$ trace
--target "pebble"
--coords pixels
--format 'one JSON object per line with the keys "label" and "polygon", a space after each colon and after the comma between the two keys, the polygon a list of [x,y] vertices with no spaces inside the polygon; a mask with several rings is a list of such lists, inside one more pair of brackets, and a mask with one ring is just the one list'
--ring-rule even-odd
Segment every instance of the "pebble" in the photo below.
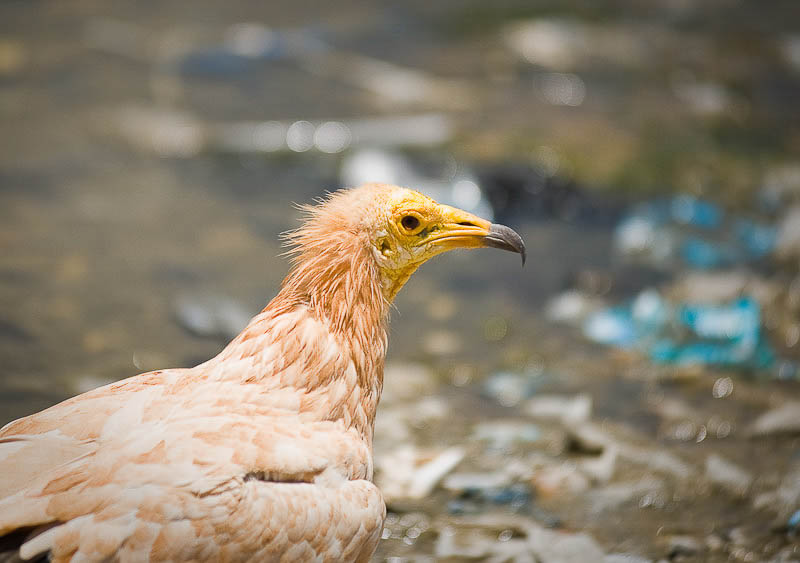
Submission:
{"label": "pebble", "polygon": [[576,464],[564,463],[559,463],[540,468],[533,475],[532,482],[538,493],[544,497],[567,494],[572,495],[586,491],[590,485],[588,477],[578,470]]}
{"label": "pebble", "polygon": [[600,562],[604,561],[605,553],[590,535],[583,533],[573,533],[549,530],[533,520],[516,515],[487,514],[482,516],[462,517],[451,519],[441,527],[441,531],[435,545],[435,555],[438,560],[454,558],[488,561],[505,561],[551,563],[573,563]]}
{"label": "pebble", "polygon": [[749,431],[751,435],[760,436],[778,434],[791,434],[800,433],[800,402],[788,402],[781,406],[768,411],[757,418],[750,427]]}
{"label": "pebble", "polygon": [[660,494],[664,486],[664,482],[660,479],[653,477],[645,477],[637,481],[615,483],[601,488],[595,489],[588,493],[587,498],[592,512],[599,513],[608,510],[613,510],[625,503],[631,501],[638,496],[649,494]]}
{"label": "pebble", "polygon": [[699,553],[703,547],[698,540],[691,536],[683,535],[677,535],[669,538],[669,556],[671,560],[682,556],[693,556]]}
{"label": "pebble", "polygon": [[706,458],[705,473],[707,479],[713,483],[722,487],[737,495],[742,496],[746,494],[752,482],[753,478],[751,474],[731,462],[716,454],[711,454]]}
{"label": "pebble", "polygon": [[490,473],[454,473],[445,477],[442,483],[443,488],[451,492],[461,493],[467,491],[477,491],[503,487],[509,485],[511,480],[509,475],[502,472],[494,472]]}
{"label": "pebble", "polygon": [[521,421],[509,420],[511,421],[494,421],[481,423],[475,426],[473,432],[473,438],[480,440],[484,440],[488,442],[491,448],[501,450],[508,450],[516,444],[522,444],[536,442],[541,438],[541,432],[538,426],[534,424]]}
{"label": "pebble", "polygon": [[603,563],[652,563],[653,560],[630,554],[618,553],[614,554],[609,554],[604,557]]}
{"label": "pebble", "polygon": [[529,535],[529,543],[542,563],[584,563],[592,561],[602,561],[605,555],[595,540],[585,533],[571,534],[539,528]]}
{"label": "pebble", "polygon": [[776,244],[776,252],[779,256],[788,257],[800,255],[800,205],[796,205],[788,210],[779,223]]}
{"label": "pebble", "polygon": [[421,499],[429,495],[440,481],[462,461],[466,454],[465,450],[459,447],[452,447],[432,454],[423,451],[410,444],[406,444],[396,448],[392,452],[376,458],[376,467],[379,471],[375,478],[387,502],[391,502],[400,499]]}
{"label": "pebble", "polygon": [[608,482],[613,476],[616,468],[616,464],[618,456],[618,448],[613,445],[609,445],[600,456],[588,459],[583,459],[579,461],[578,466],[582,472],[592,478],[595,482],[604,483]]}
{"label": "pebble", "polygon": [[509,372],[499,372],[489,376],[483,385],[483,394],[495,400],[502,406],[511,407],[518,405],[521,401],[530,398],[535,393],[541,382],[527,374],[521,374]]}
{"label": "pebble", "polygon": [[585,394],[580,394],[575,396],[559,395],[539,395],[526,402],[523,408],[526,413],[532,417],[558,420],[568,425],[587,421],[591,415],[592,409],[592,400],[590,396]]}

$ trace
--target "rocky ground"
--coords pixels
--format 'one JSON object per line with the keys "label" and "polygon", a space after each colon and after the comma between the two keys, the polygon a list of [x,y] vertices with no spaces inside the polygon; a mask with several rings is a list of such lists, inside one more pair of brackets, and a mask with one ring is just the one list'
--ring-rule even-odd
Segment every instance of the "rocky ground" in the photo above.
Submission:
{"label": "rocky ground", "polygon": [[424,267],[399,297],[393,319],[386,387],[375,435],[377,478],[390,510],[376,561],[800,561],[800,128],[800,35],[793,1],[760,5],[732,2],[530,2],[344,3],[322,7],[243,2],[174,2],[144,8],[127,2],[5,3],[0,6],[0,359],[0,423],[27,414],[78,392],[149,369],[195,364],[213,355],[275,292],[286,270],[277,234],[297,225],[291,202],[308,202],[324,190],[375,179],[408,185],[519,229],[529,246],[527,266],[502,252],[452,253]]}

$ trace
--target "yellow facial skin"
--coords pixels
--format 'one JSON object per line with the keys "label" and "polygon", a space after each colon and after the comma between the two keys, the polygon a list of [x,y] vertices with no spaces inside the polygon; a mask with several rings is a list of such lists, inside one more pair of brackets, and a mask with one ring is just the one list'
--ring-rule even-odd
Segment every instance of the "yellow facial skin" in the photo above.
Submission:
{"label": "yellow facial skin", "polygon": [[460,248],[496,247],[522,254],[524,263],[525,248],[521,238],[512,230],[501,225],[497,225],[460,209],[438,203],[420,193],[409,190],[402,190],[389,207],[385,225],[377,231],[374,241],[377,258],[383,279],[384,296],[391,301],[417,268],[432,257],[449,250]]}

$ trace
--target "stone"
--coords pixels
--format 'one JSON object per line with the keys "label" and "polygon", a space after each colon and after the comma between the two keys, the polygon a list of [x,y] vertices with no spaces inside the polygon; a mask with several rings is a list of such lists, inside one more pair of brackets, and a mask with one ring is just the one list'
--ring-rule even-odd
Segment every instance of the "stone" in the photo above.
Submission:
{"label": "stone", "polygon": [[792,401],[768,411],[757,418],[749,428],[749,433],[755,436],[759,436],[777,434],[793,434],[800,433],[800,402]]}
{"label": "stone", "polygon": [[405,444],[384,455],[376,456],[377,482],[382,491],[387,503],[402,499],[418,500],[428,496],[442,479],[446,475],[462,461],[466,453],[464,449],[457,447],[453,447],[437,452],[426,452],[410,444]]}
{"label": "stone", "polygon": [[670,559],[673,559],[677,557],[686,556],[690,557],[698,554],[703,548],[700,542],[692,536],[682,535],[676,535],[669,538],[668,546]]}
{"label": "stone", "polygon": [[384,370],[384,384],[381,399],[381,406],[399,401],[413,401],[433,393],[438,385],[435,375],[429,368],[422,364],[409,362],[388,362]]}
{"label": "stone", "polygon": [[706,458],[705,473],[706,478],[711,482],[722,487],[739,496],[744,496],[747,492],[752,482],[753,478],[751,474],[729,461],[716,454],[711,454]]}
{"label": "stone", "polygon": [[617,483],[593,490],[586,497],[589,502],[590,510],[595,513],[599,513],[608,510],[613,510],[625,503],[633,500],[638,497],[649,494],[651,495],[660,494],[664,487],[663,480],[652,477],[646,477],[637,481]]}
{"label": "stone", "polygon": [[591,415],[592,409],[592,398],[585,393],[573,396],[561,395],[539,395],[527,401],[523,407],[525,412],[532,417],[547,419],[555,419],[569,425],[587,421]]}
{"label": "stone", "polygon": [[523,444],[537,442],[541,437],[541,432],[537,425],[523,421],[512,420],[504,421],[500,420],[481,423],[476,425],[473,430],[473,436],[475,439],[487,441],[492,448],[496,449],[505,450],[509,449],[516,444]]}

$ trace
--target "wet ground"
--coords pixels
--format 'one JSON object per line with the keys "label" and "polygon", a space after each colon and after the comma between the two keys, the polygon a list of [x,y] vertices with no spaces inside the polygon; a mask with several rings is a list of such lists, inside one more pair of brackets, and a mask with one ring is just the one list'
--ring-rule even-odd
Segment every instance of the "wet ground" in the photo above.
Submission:
{"label": "wet ground", "polygon": [[[793,2],[755,4],[665,1],[642,7],[637,3],[450,3],[271,7],[250,3],[162,3],[156,11],[121,2],[8,2],[0,6],[0,358],[0,423],[14,419],[100,384],[151,369],[195,364],[215,354],[240,324],[274,295],[287,267],[276,235],[297,224],[292,205],[362,178],[402,182],[508,223],[524,235],[530,256],[524,270],[511,254],[486,251],[449,254],[425,266],[399,296],[392,324],[386,391],[376,431],[377,478],[386,494],[391,515],[376,560],[609,561],[800,561],[800,381],[797,376],[800,333],[800,212],[791,213],[800,201],[800,22]],[[605,346],[586,337],[586,320],[633,299],[653,288],[675,309],[699,302],[722,311],[743,296],[760,306],[756,327],[773,353],[770,361],[740,360],[690,366],[655,361],[650,334],[627,346]],[[621,242],[620,228],[637,202],[669,199],[685,193],[726,212],[723,224],[707,227],[681,213],[644,242],[646,258]],[[775,228],[777,239],[757,255],[737,247],[740,219]],[[681,245],[698,233],[723,254],[652,251],[653,241],[677,239]],[[736,335],[712,338],[717,360]],[[695,342],[692,328],[680,327],[681,342]]]}

